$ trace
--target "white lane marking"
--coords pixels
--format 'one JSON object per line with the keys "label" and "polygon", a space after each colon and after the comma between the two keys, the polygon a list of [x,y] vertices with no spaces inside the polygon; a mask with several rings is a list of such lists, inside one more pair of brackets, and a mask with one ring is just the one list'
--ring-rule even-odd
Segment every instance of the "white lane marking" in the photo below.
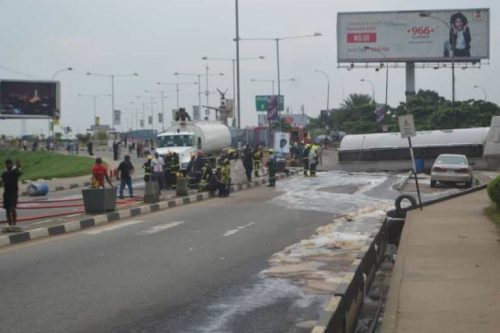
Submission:
{"label": "white lane marking", "polygon": [[175,221],[164,224],[155,226],[154,226],[146,230],[140,232],[137,234],[152,234],[166,230],[182,224],[186,222],[184,221]]}
{"label": "white lane marking", "polygon": [[223,235],[225,237],[227,237],[233,235],[242,230],[254,224],[255,224],[255,222],[251,222],[247,224],[246,225],[240,226],[235,229],[226,231]]}
{"label": "white lane marking", "polygon": [[133,220],[131,221],[123,222],[119,222],[115,223],[102,227],[90,230],[85,232],[85,234],[92,235],[100,234],[100,233],[114,230],[132,225],[144,222],[143,220]]}

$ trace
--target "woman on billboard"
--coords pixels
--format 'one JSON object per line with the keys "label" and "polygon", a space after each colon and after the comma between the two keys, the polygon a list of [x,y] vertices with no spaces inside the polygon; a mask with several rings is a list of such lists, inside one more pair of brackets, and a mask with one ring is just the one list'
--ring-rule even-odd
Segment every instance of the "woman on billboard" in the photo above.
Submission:
{"label": "woman on billboard", "polygon": [[467,18],[460,12],[459,12],[452,15],[450,19],[450,32],[449,41],[452,50],[455,57],[470,57],[470,50],[471,36]]}

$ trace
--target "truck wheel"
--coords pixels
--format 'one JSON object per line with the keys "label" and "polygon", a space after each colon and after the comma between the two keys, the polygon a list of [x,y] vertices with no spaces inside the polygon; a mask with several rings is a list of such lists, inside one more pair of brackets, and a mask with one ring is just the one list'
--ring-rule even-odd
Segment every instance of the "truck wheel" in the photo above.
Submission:
{"label": "truck wheel", "polygon": [[466,189],[467,188],[471,188],[472,186],[472,182],[473,182],[471,179],[469,182],[468,180],[465,184]]}
{"label": "truck wheel", "polygon": [[408,209],[408,207],[404,207],[404,208],[401,207],[401,203],[405,200],[409,201],[411,205],[410,206],[412,209],[417,208],[417,202],[415,198],[411,195],[407,194],[402,194],[404,195],[400,195],[395,201],[395,207],[397,212],[399,213],[403,211]]}

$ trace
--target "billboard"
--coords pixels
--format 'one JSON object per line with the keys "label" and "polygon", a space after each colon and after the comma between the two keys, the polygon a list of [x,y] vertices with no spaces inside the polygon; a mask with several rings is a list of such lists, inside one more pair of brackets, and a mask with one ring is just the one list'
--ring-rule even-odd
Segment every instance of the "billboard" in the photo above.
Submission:
{"label": "billboard", "polygon": [[60,85],[58,81],[32,81],[10,80],[0,80],[0,118],[31,118],[35,119],[46,118],[51,118],[60,119]]}
{"label": "billboard", "polygon": [[459,10],[434,10],[383,12],[360,12],[338,13],[337,22],[337,54],[338,62],[404,62],[408,61],[425,62],[441,62],[462,61],[478,61],[489,58],[489,9],[463,9]]}
{"label": "billboard", "polygon": [[[256,107],[256,111],[260,112],[261,111],[268,112],[268,103],[272,97],[272,95],[257,95],[256,97],[255,95]],[[284,109],[284,96],[280,94],[279,99],[279,111],[283,111]]]}

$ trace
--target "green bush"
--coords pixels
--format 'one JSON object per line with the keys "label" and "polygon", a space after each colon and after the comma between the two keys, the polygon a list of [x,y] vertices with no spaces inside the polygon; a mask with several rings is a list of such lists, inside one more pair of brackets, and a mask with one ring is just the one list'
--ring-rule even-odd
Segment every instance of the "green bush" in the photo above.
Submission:
{"label": "green bush", "polygon": [[493,179],[487,186],[487,192],[490,199],[496,204],[499,209],[500,207],[500,175]]}

